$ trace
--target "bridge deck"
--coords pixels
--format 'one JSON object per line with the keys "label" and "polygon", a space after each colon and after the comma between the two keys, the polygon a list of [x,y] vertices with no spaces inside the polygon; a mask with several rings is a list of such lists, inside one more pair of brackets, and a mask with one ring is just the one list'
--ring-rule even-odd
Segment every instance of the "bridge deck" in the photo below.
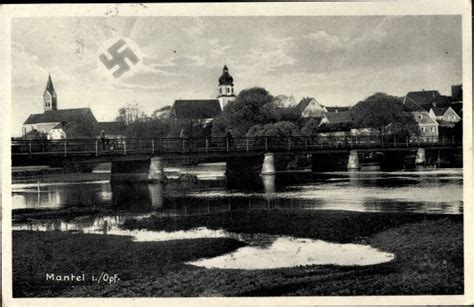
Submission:
{"label": "bridge deck", "polygon": [[80,159],[93,159],[99,161],[103,161],[145,159],[151,156],[161,156],[165,158],[221,157],[253,155],[271,152],[285,154],[328,153],[352,150],[371,151],[399,151],[412,150],[419,147],[438,149],[461,147],[463,143],[454,139],[422,138],[391,136],[382,138],[378,136],[352,136],[350,137],[264,137],[226,138],[189,138],[185,139],[173,138],[134,138],[103,141],[95,139],[72,139],[48,141],[38,141],[18,140],[12,141],[11,153],[14,160],[36,157]]}

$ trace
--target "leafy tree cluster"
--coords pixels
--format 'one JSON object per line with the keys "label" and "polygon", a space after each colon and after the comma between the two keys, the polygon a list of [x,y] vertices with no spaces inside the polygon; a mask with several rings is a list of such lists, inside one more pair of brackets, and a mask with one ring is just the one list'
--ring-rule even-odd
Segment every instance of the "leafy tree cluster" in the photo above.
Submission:
{"label": "leafy tree cluster", "polygon": [[72,121],[65,123],[63,128],[66,133],[67,138],[71,139],[77,139],[82,138],[86,139],[95,138],[99,135],[100,132],[97,126],[96,122],[89,120],[91,119],[83,114]]}
{"label": "leafy tree cluster", "polygon": [[294,136],[300,136],[301,132],[295,123],[288,121],[279,121],[279,122],[262,125],[258,124],[251,127],[248,131],[246,135],[250,137],[267,136],[287,137]]}
{"label": "leafy tree cluster", "polygon": [[247,89],[240,92],[234,101],[228,103],[221,114],[214,120],[212,131],[212,136],[225,136],[227,129],[232,129],[234,136],[245,136],[250,127],[258,124],[263,125],[272,122],[272,118],[273,114],[269,108],[264,106],[272,102],[273,96],[266,90],[263,88],[257,87],[255,88]]}
{"label": "leafy tree cluster", "polygon": [[407,112],[404,105],[396,97],[388,95],[384,93],[375,93],[351,108],[351,113],[354,120],[354,126],[357,128],[368,128],[381,135],[394,134],[415,134],[419,131],[417,123],[411,114]]}
{"label": "leafy tree cluster", "polygon": [[152,112],[151,116],[146,115],[138,104],[132,105],[130,104],[119,109],[119,114],[116,118],[116,120],[122,122],[125,127],[124,133],[126,137],[133,138],[143,137],[156,138],[173,137],[177,138],[181,136],[181,131],[183,131],[186,137],[205,137],[210,135],[210,127],[203,120],[179,119],[173,118],[171,115],[171,106],[166,106]]}

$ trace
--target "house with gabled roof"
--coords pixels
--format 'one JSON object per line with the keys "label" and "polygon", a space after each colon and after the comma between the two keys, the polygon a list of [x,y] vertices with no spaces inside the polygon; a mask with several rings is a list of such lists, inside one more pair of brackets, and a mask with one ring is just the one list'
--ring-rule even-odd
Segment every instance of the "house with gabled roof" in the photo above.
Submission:
{"label": "house with gabled roof", "polygon": [[324,114],[328,112],[327,108],[323,105],[318,102],[315,98],[303,98],[294,108],[296,113],[297,112],[302,118],[311,117],[316,118],[320,118],[324,117]]}
{"label": "house with gabled roof", "polygon": [[441,124],[445,124],[452,125],[460,121],[461,117],[449,106],[447,107],[435,107],[431,108],[429,113],[431,117],[437,121]]}
{"label": "house with gabled roof", "polygon": [[438,127],[439,125],[437,121],[431,117],[427,111],[423,110],[424,111],[416,111],[410,112],[417,123],[420,130],[420,136],[423,138],[431,138],[436,139],[439,135],[439,131]]}
{"label": "house with gabled roof", "polygon": [[436,139],[439,135],[439,124],[434,117],[431,116],[428,112],[433,107],[435,107],[439,104],[443,105],[446,103],[444,98],[440,95],[438,91],[423,91],[410,92],[404,97],[402,102],[405,107],[407,112],[409,112],[417,123],[418,124],[420,137],[425,138]]}
{"label": "house with gabled roof", "polygon": [[329,112],[325,113],[323,118],[321,120],[319,126],[319,131],[324,132],[326,136],[333,135],[343,135],[351,133],[351,129],[353,128],[353,118],[351,112],[345,111],[347,112]]}

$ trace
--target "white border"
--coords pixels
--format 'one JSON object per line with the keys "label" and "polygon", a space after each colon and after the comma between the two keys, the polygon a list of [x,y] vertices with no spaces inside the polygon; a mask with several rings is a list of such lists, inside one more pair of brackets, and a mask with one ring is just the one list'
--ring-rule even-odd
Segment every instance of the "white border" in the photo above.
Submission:
{"label": "white border", "polygon": [[[2,198],[3,208],[2,239],[2,280],[3,301],[6,306],[79,306],[84,304],[138,306],[149,304],[164,306],[200,305],[209,306],[245,305],[260,306],[306,305],[321,304],[328,305],[365,304],[389,305],[398,304],[427,305],[425,304],[450,305],[473,304],[473,270],[474,264],[472,255],[473,241],[470,237],[473,233],[473,202],[471,198],[474,184],[473,179],[472,146],[472,60],[471,5],[469,0],[428,0],[418,1],[412,1],[364,3],[347,2],[301,3],[254,3],[148,4],[53,5],[13,5],[0,7],[1,26],[0,63],[3,72],[0,76],[1,103],[0,114],[2,129]],[[11,219],[10,159],[11,89],[10,36],[10,18],[15,17],[65,16],[116,16],[116,8],[119,16],[272,16],[372,15],[463,15],[463,79],[464,101],[464,195],[465,295],[445,296],[415,296],[317,297],[226,298],[179,298],[89,299],[85,298],[71,299],[56,298],[52,299],[11,299]]]}

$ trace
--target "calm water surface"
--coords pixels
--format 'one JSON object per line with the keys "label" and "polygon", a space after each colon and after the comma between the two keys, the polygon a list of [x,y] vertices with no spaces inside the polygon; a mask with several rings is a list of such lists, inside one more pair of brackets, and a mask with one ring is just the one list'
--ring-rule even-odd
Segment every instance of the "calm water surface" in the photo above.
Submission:
{"label": "calm water surface", "polygon": [[112,185],[107,181],[69,184],[18,184],[12,186],[13,208],[46,208],[108,206],[118,211],[135,212],[155,212],[166,215],[187,215],[230,210],[271,208],[367,211],[392,212],[406,212],[462,214],[463,202],[462,186],[463,182],[462,169],[441,169],[393,172],[344,172],[312,174],[307,172],[280,174],[276,176],[269,176],[227,180],[224,174],[226,165],[217,163],[185,168],[167,168],[169,178],[177,178],[179,174],[186,173],[197,175],[198,183],[176,183],[147,185],[143,184],[130,184]]}
{"label": "calm water surface", "polygon": [[173,179],[184,173],[195,174],[199,180],[194,183],[179,183],[173,180],[167,184],[128,184],[112,185],[107,181],[69,184],[16,184],[12,186],[13,209],[36,208],[103,207],[112,210],[110,215],[80,217],[67,222],[62,220],[32,221],[12,226],[14,230],[63,231],[128,236],[137,241],[155,241],[203,238],[234,238],[245,242],[249,245],[215,258],[197,260],[188,264],[210,268],[239,269],[268,269],[313,264],[364,265],[386,262],[394,259],[395,255],[378,250],[367,245],[351,244],[338,244],[318,240],[261,234],[248,235],[231,233],[221,229],[213,230],[202,227],[185,231],[172,232],[139,230],[124,230],[119,227],[129,218],[145,218],[151,215],[166,216],[192,215],[241,210],[284,208],[289,209],[366,211],[371,212],[405,212],[463,214],[463,180],[462,169],[421,169],[413,171],[387,172],[374,171],[323,173],[295,172],[272,176],[225,179],[225,164],[208,164],[195,167],[167,168],[167,176]]}

